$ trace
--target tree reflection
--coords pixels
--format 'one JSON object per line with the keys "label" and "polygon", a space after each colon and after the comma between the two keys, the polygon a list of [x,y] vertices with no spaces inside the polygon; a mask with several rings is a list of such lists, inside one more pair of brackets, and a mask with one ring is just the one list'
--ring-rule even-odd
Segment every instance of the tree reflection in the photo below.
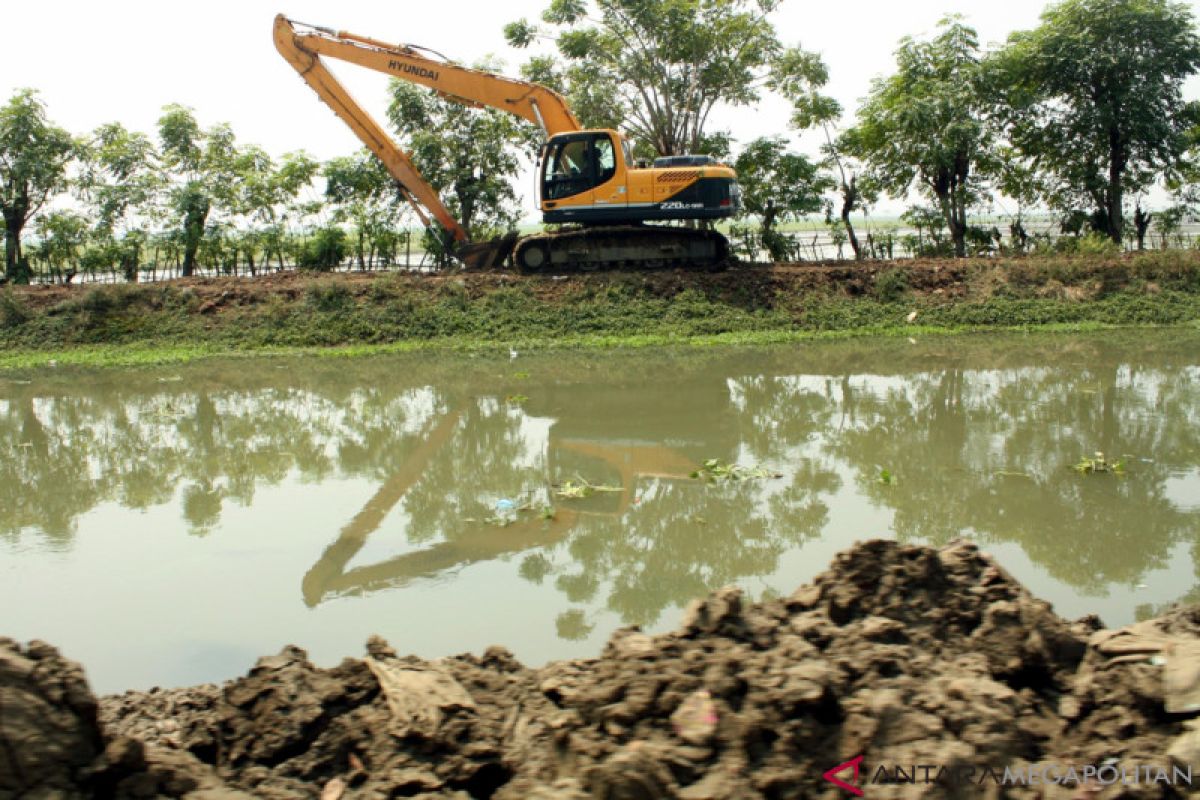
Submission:
{"label": "tree reflection", "polygon": [[[1099,592],[1109,583],[1133,583],[1148,570],[1162,567],[1173,543],[1197,536],[1199,517],[1172,504],[1163,493],[1166,480],[1177,468],[1195,463],[1200,447],[1193,419],[1200,404],[1200,384],[1183,373],[1137,373],[1111,365],[1101,368],[1051,369],[973,373],[958,369],[907,377],[902,386],[875,387],[865,378],[854,388],[855,424],[830,440],[829,451],[855,468],[859,490],[876,504],[893,509],[896,535],[940,544],[964,534],[985,542],[1014,542],[1055,577],[1085,591]],[[1078,473],[1070,467],[1095,450],[1129,462],[1124,475]],[[895,475],[894,483],[879,480],[881,468]]]}
{"label": "tree reflection", "polygon": [[[250,506],[260,488],[289,480],[363,479],[378,487],[301,580],[304,600],[311,606],[342,595],[393,589],[486,560],[509,558],[521,580],[556,588],[566,606],[555,625],[564,638],[586,637],[602,607],[629,624],[652,624],[667,609],[721,585],[776,572],[783,554],[816,537],[848,533],[828,530],[834,495],[889,511],[898,538],[939,544],[964,534],[986,543],[1014,543],[1058,579],[1089,593],[1136,582],[1184,543],[1200,549],[1200,513],[1175,506],[1166,493],[1167,480],[1200,464],[1200,377],[1192,347],[1150,346],[1132,344],[989,348],[934,343],[925,350],[856,344],[791,351],[616,355],[603,359],[555,355],[517,372],[505,362],[422,362],[418,368],[385,359],[349,364],[211,365],[174,375],[151,371],[0,386],[0,537],[43,536],[51,547],[70,548],[80,517],[106,501],[137,509],[176,503],[183,528],[198,535],[217,529],[229,504]],[[709,458],[777,469],[784,478],[709,484],[688,475]],[[375,564],[354,563],[370,535],[386,523],[402,527],[411,551]],[[1095,450],[1127,461],[1125,475],[1078,475],[1070,466]],[[577,479],[622,489],[575,500],[556,496],[554,486]],[[507,520],[496,512],[505,502],[522,509]]]}

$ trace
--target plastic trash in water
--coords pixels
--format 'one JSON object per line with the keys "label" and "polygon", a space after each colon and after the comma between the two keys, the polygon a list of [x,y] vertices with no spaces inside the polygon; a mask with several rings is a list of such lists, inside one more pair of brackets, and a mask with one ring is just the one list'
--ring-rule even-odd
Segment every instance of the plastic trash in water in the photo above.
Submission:
{"label": "plastic trash in water", "polygon": [[499,512],[508,511],[512,511],[516,508],[516,504],[511,499],[501,499],[496,501],[495,506],[495,510]]}

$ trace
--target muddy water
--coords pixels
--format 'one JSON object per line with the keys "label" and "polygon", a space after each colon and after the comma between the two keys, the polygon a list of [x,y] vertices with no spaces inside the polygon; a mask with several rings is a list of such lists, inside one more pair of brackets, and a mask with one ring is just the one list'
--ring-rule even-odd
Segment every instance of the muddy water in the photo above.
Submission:
{"label": "muddy water", "polygon": [[[323,664],[360,651],[368,633],[379,632],[401,650],[431,657],[503,643],[528,663],[595,653],[618,625],[672,628],[685,602],[710,588],[737,582],[755,596],[789,591],[827,566],[832,554],[857,539],[883,536],[936,545],[968,534],[1065,617],[1096,613],[1108,624],[1123,624],[1182,598],[1200,598],[1200,334],[1174,331],[1128,334],[846,342],[773,348],[526,355],[500,359],[445,355],[347,360],[240,360],[166,369],[94,372],[49,370],[0,378],[0,636],[49,639],[86,664],[97,690],[194,683],[239,675],[257,656],[294,641]],[[740,479],[702,480],[690,476],[710,459],[747,468]],[[1120,470],[1082,474],[1072,467],[1098,451]]]}

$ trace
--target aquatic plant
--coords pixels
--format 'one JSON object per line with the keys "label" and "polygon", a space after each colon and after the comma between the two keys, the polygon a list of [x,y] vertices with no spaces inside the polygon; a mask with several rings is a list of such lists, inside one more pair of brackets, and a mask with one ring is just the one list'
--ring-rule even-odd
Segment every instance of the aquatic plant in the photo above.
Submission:
{"label": "aquatic plant", "polygon": [[1084,457],[1072,467],[1075,471],[1081,474],[1111,473],[1118,475],[1124,474],[1124,464],[1123,460],[1108,461],[1103,452],[1097,451],[1093,457]]}
{"label": "aquatic plant", "polygon": [[694,479],[701,479],[711,482],[774,478],[782,478],[782,474],[760,466],[750,467],[722,462],[717,459],[710,459],[705,461],[701,468],[689,474]]}

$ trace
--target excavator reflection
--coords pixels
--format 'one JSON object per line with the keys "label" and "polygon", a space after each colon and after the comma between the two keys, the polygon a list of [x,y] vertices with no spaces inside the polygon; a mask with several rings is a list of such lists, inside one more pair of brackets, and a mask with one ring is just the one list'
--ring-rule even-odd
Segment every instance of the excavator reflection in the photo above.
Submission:
{"label": "excavator reflection", "polygon": [[555,502],[551,518],[525,514],[506,526],[467,526],[452,539],[375,564],[346,569],[387,516],[423,476],[430,461],[449,443],[462,418],[462,411],[451,411],[438,420],[399,470],[389,478],[348,523],[303,578],[302,591],[306,605],[313,607],[330,598],[401,587],[415,580],[434,577],[451,570],[563,541],[587,517],[621,518],[637,501],[638,482],[647,479],[690,480],[698,461],[662,444],[635,440],[605,441],[592,438],[559,438],[552,429],[548,445],[550,483],[558,483],[586,468],[592,474],[604,472],[606,481],[617,478],[622,491],[575,501]]}

